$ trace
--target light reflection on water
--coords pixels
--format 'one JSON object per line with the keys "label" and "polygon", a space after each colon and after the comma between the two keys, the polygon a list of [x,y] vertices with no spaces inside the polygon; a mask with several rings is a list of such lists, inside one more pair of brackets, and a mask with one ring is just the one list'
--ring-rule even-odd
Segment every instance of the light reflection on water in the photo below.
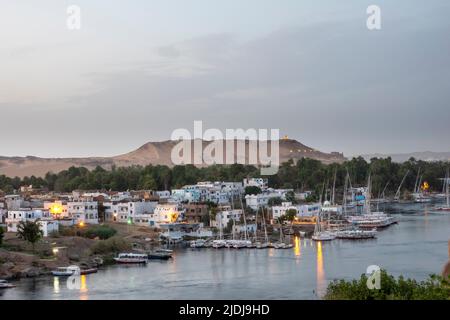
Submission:
{"label": "light reflection on water", "polygon": [[398,206],[392,207],[391,212],[398,213],[399,224],[380,232],[375,240],[357,241],[334,240],[326,243],[314,242],[309,239],[293,238],[293,250],[211,249],[177,249],[171,261],[152,261],[146,266],[113,266],[102,268],[98,273],[81,276],[80,287],[75,290],[67,289],[66,278],[46,277],[34,279],[23,279],[15,283],[17,288],[0,291],[0,299],[314,299],[324,294],[327,284],[334,279],[343,278],[348,280],[360,277],[369,265],[376,264],[395,275],[403,274],[420,280],[424,279],[431,273],[439,273],[447,260],[447,242],[449,238],[450,222],[450,215],[434,212],[421,205]]}
{"label": "light reflection on water", "polygon": [[317,272],[317,277],[316,281],[317,285],[317,292],[319,296],[323,296],[325,292],[326,288],[325,274],[324,269],[323,261],[322,242],[318,240],[317,245],[317,268],[316,266]]}

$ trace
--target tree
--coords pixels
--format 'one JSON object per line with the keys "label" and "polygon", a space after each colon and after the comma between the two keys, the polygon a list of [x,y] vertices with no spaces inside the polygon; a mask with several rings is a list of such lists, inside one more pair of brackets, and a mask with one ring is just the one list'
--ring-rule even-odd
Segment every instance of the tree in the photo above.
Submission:
{"label": "tree", "polygon": [[40,220],[38,219],[35,221],[20,221],[17,227],[17,237],[21,239],[31,243],[33,248],[33,253],[35,250],[35,243],[43,237],[43,232],[40,228]]}
{"label": "tree", "polygon": [[285,196],[286,200],[286,201],[290,202],[294,204],[296,203],[295,193],[292,191],[288,191],[290,192],[287,192]]}
{"label": "tree", "polygon": [[256,195],[262,193],[262,191],[259,187],[255,186],[247,186],[245,189],[245,194],[248,195]]}
{"label": "tree", "polygon": [[281,205],[282,203],[282,199],[279,197],[275,197],[273,198],[269,198],[268,203],[269,206],[274,206]]}
{"label": "tree", "polygon": [[4,236],[4,231],[3,227],[0,226],[0,246],[2,245]]}
{"label": "tree", "polygon": [[290,222],[292,222],[295,218],[297,214],[297,210],[295,209],[288,209],[285,214],[285,219],[289,221]]}

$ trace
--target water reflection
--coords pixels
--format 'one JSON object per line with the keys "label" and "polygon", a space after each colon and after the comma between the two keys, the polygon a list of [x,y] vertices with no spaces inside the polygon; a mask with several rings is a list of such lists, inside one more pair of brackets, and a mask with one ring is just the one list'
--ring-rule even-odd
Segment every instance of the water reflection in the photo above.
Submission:
{"label": "water reflection", "polygon": [[86,275],[81,275],[80,280],[80,300],[87,300],[88,298],[88,290],[86,282]]}
{"label": "water reflection", "polygon": [[320,297],[325,293],[326,285],[324,269],[323,260],[322,242],[320,241],[318,242],[317,243],[317,264],[316,262],[317,276],[316,280],[317,286],[317,293]]}
{"label": "water reflection", "polygon": [[59,294],[60,292],[60,288],[59,277],[54,277],[53,280],[53,284],[54,290],[53,290],[55,294]]}
{"label": "water reflection", "polygon": [[300,238],[296,236],[294,240],[294,252],[295,256],[300,257],[301,253],[301,251]]}

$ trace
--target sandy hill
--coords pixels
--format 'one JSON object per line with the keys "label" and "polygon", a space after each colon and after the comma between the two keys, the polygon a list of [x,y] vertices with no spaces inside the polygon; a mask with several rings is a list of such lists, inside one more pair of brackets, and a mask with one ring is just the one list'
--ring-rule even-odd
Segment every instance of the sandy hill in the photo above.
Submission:
{"label": "sandy hill", "polygon": [[[29,157],[0,157],[0,173],[9,176],[17,176],[21,177],[34,175],[37,176],[43,176],[48,172],[58,172],[67,169],[72,166],[83,166],[89,169],[93,169],[97,166],[101,166],[106,169],[110,169],[112,165],[120,166],[143,165],[149,165],[147,164],[173,166],[171,159],[172,148],[179,142],[176,141],[165,141],[161,142],[150,142],[131,152],[113,157],[66,158],[47,158]],[[341,153],[327,153],[321,152],[306,146],[295,140],[287,139],[280,140],[279,149],[281,163],[290,159],[297,160],[305,157],[319,160],[325,163],[341,162],[345,160]],[[211,142],[203,141],[203,148]],[[245,158],[248,162],[248,146]],[[224,147],[224,154],[226,154],[225,149],[226,143],[223,143]],[[247,147],[250,143],[246,141]]]}

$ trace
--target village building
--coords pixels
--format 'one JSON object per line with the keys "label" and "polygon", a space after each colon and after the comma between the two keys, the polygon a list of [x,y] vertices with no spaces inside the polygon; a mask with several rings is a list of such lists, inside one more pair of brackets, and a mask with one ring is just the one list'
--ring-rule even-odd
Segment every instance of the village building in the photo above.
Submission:
{"label": "village building", "polygon": [[184,215],[186,222],[191,223],[204,223],[204,225],[208,226],[209,224],[209,212],[208,207],[206,204],[202,204],[190,203],[189,204],[185,204],[182,206],[185,212]]}

